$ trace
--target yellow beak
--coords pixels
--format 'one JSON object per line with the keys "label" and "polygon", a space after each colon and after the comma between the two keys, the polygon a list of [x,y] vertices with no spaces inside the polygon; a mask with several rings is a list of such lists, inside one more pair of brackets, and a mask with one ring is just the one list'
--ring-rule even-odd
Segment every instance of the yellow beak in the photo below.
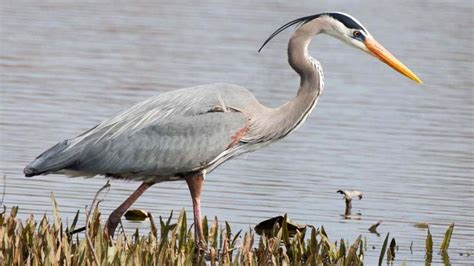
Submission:
{"label": "yellow beak", "polygon": [[422,82],[412,71],[396,58],[387,50],[379,43],[373,38],[367,38],[364,42],[370,53],[400,73],[409,78],[421,84]]}

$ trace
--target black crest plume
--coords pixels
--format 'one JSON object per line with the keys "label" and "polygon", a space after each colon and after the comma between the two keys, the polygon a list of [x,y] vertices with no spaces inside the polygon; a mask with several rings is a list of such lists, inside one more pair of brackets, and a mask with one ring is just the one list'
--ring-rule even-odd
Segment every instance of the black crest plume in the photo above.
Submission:
{"label": "black crest plume", "polygon": [[260,52],[267,43],[277,35],[289,27],[290,27],[296,24],[304,24],[324,14],[316,14],[318,15],[313,15],[300,18],[294,20],[287,23],[279,28],[273,33],[267,39],[262,45],[259,49],[258,52]]}

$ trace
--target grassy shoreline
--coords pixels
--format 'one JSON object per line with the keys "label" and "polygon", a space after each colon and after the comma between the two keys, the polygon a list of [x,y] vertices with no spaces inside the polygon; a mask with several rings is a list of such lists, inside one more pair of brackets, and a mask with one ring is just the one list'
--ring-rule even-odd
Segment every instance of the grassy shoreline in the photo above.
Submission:
{"label": "grassy shoreline", "polygon": [[[186,212],[182,210],[175,221],[172,212],[166,220],[161,217],[155,221],[154,217],[149,213],[150,231],[140,236],[138,228],[134,234],[128,235],[122,231],[118,233],[114,240],[110,240],[104,230],[98,201],[94,200],[92,207],[86,214],[86,222],[85,231],[79,236],[77,225],[79,210],[70,225],[64,224],[61,219],[54,196],[52,198],[53,219],[49,219],[45,214],[39,221],[32,215],[23,221],[17,218],[18,207],[11,208],[10,212],[0,214],[0,265],[207,265],[279,265],[363,265],[368,242],[361,236],[350,242],[346,240],[331,241],[323,227],[319,228],[307,226],[303,229],[292,231],[285,216],[281,225],[276,224],[257,240],[254,230],[232,232],[229,223],[220,224],[217,217],[211,221],[204,219],[203,224],[207,250],[196,250],[192,225],[187,225]],[[388,233],[380,251],[379,266],[383,261],[391,262],[395,259],[396,243],[394,238],[390,239]],[[429,229],[426,240],[426,262],[431,263],[433,251],[433,241]],[[441,253],[447,254],[454,224],[448,228],[441,246]]]}

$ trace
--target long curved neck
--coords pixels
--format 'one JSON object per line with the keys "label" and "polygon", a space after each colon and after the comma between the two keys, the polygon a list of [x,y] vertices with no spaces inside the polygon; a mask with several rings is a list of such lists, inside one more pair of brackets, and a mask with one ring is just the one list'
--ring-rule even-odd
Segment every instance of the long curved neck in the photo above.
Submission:
{"label": "long curved neck", "polygon": [[318,72],[313,63],[317,61],[308,54],[308,47],[311,41],[311,36],[304,34],[297,34],[300,32],[296,31],[292,36],[289,41],[288,48],[288,59],[289,63],[293,70],[299,74],[300,78],[300,87],[298,92],[299,94],[302,90],[305,91],[308,89],[313,90],[318,90],[318,82],[320,81],[320,77]]}
{"label": "long curved neck", "polygon": [[312,37],[320,32],[322,29],[312,26],[311,31],[303,26],[298,29],[292,36],[289,41],[288,50],[288,57],[290,66],[300,75],[300,85],[295,98],[275,110],[274,117],[278,118],[273,120],[278,123],[279,135],[274,137],[280,138],[285,136],[294,130],[304,122],[315,106],[324,86],[322,68],[318,61],[308,54],[308,47],[311,41]]}
{"label": "long curved neck", "polygon": [[[305,31],[301,31],[297,30],[292,36],[289,41],[288,48],[288,58],[290,66],[300,75],[300,85],[296,97],[292,101],[300,104],[299,106],[311,107],[306,105],[313,102],[320,94],[323,88],[323,77],[322,68],[318,61],[310,56],[308,53],[308,47],[314,34],[310,34]],[[312,101],[305,101],[307,100],[314,100]]]}

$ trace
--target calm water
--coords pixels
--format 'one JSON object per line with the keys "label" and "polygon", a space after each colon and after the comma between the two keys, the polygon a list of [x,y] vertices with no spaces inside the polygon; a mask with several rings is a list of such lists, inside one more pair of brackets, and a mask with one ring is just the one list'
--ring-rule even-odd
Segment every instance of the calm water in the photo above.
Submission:
{"label": "calm water", "polygon": [[[71,220],[77,208],[83,210],[106,179],[68,179],[62,176],[49,176],[24,179],[21,169],[38,154],[58,141],[74,136],[110,115],[136,102],[175,88],[218,82],[236,83],[247,87],[265,104],[276,106],[293,97],[299,81],[286,62],[286,44],[291,30],[276,38],[260,55],[256,52],[261,43],[274,29],[294,18],[325,11],[344,11],[357,17],[377,39],[409,66],[426,82],[420,86],[401,76],[376,60],[327,36],[318,36],[311,46],[311,54],[322,62],[326,77],[326,89],[316,109],[303,127],[282,141],[262,150],[227,163],[208,176],[203,198],[204,214],[230,221],[236,229],[247,228],[266,218],[285,213],[298,222],[324,226],[333,240],[343,237],[351,241],[362,233],[369,240],[368,263],[375,264],[385,233],[390,232],[399,245],[398,262],[405,260],[415,265],[423,261],[426,230],[414,227],[415,223],[426,222],[430,224],[437,246],[449,223],[456,223],[449,254],[452,264],[474,263],[474,256],[460,256],[459,253],[474,253],[473,64],[473,1],[343,1],[305,1],[295,5],[288,1],[234,1],[224,4],[219,1],[201,1],[198,7],[182,1],[126,3],[69,1],[13,1],[1,0],[0,67],[1,82],[0,123],[0,175],[7,175],[5,205],[21,205],[21,215],[50,213],[50,192],[55,194],[64,218]],[[168,215],[171,210],[190,209],[191,204],[185,183],[162,183],[148,190],[133,207],[151,211],[155,216]],[[361,220],[343,220],[344,202],[336,191],[348,187],[364,191],[364,200],[354,202],[354,211],[362,213]],[[139,184],[114,181],[102,207],[107,214],[130,194]],[[379,228],[381,237],[368,233],[367,228],[378,220],[384,221]],[[127,229],[148,228],[148,224],[125,223]],[[413,253],[408,249],[413,241]]]}

